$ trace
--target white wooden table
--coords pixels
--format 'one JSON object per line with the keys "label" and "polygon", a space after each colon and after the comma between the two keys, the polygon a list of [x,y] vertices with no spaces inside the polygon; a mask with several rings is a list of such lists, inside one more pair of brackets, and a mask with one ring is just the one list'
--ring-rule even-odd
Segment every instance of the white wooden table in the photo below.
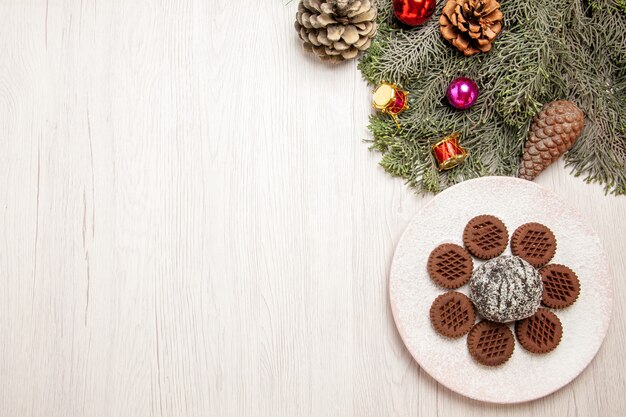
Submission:
{"label": "white wooden table", "polygon": [[537,182],[555,190],[587,216],[606,245],[615,279],[615,316],[602,349],[588,369],[572,384],[543,400],[510,407],[488,405],[463,398],[438,385],[411,360],[392,322],[387,295],[387,274],[394,247],[408,220],[431,198],[417,196],[377,166],[378,158],[364,143],[371,94],[353,63],[331,68],[302,53],[292,25],[297,4],[278,1],[190,1],[2,0],[0,10],[0,416],[287,416],[604,416],[624,415],[626,411],[626,242],[626,197],[616,198],[569,175],[560,162],[541,175]]}

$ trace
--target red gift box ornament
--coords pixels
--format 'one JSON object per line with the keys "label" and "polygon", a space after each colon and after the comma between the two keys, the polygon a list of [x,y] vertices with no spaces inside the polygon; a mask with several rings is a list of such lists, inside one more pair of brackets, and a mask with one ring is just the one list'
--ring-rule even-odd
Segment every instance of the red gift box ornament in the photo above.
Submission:
{"label": "red gift box ornament", "polygon": [[442,140],[438,142],[432,147],[433,153],[438,163],[439,170],[448,170],[458,165],[464,161],[469,154],[459,143],[460,133],[453,133]]}
{"label": "red gift box ornament", "polygon": [[393,84],[385,82],[383,82],[373,91],[373,107],[382,112],[391,116],[394,120],[397,126],[400,127],[396,116],[409,107],[408,104],[407,92],[402,90],[397,86]]}

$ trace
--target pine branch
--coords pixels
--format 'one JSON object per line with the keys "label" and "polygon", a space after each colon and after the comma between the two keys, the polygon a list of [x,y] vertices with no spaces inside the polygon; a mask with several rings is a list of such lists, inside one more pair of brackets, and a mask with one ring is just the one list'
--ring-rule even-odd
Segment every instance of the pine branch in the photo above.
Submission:
{"label": "pine branch", "polygon": [[[611,193],[626,194],[626,13],[625,0],[534,0],[501,2],[505,26],[490,53],[467,58],[445,43],[439,33],[438,19],[444,2],[440,3],[433,17],[421,27],[409,30],[400,27],[393,17],[392,1],[376,0],[379,11],[379,34],[358,65],[366,81],[376,84],[383,80],[398,83],[410,92],[409,110],[400,115],[401,131],[387,116],[376,114],[370,118],[371,148],[382,153],[381,165],[391,174],[403,178],[420,192],[437,192],[463,180],[485,175],[516,175],[520,157],[532,117],[547,102],[559,99],[572,99],[586,113],[586,129],[565,158],[575,175],[582,175],[590,182],[600,182]],[[462,145],[470,151],[470,157],[459,167],[442,173],[437,170],[430,146],[454,130],[462,133]],[[442,100],[445,90],[451,79],[462,75],[473,77],[482,90],[475,106],[463,112],[453,110]]]}

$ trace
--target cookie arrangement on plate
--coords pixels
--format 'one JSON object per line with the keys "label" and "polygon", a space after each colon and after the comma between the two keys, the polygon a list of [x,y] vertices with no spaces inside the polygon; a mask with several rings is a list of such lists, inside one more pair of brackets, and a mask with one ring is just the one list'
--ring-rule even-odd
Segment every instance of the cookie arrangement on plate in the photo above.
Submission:
{"label": "cookie arrangement on plate", "polygon": [[[428,274],[437,285],[449,291],[437,297],[430,307],[430,319],[435,330],[444,337],[457,338],[467,334],[467,346],[472,357],[478,362],[487,366],[503,365],[514,353],[515,337],[524,349],[535,354],[544,354],[556,349],[564,332],[558,316],[549,309],[561,309],[571,306],[577,299],[580,292],[580,284],[575,272],[565,265],[549,264],[557,249],[556,237],[548,227],[539,223],[527,223],[520,226],[514,231],[510,239],[513,256],[501,255],[507,247],[509,239],[507,228],[501,220],[491,215],[481,215],[470,220],[464,229],[463,238],[464,247],[450,243],[445,243],[434,248],[429,257],[427,265]],[[469,283],[469,296],[455,290]],[[473,256],[485,262],[474,270]],[[508,326],[514,322],[514,333]]]}

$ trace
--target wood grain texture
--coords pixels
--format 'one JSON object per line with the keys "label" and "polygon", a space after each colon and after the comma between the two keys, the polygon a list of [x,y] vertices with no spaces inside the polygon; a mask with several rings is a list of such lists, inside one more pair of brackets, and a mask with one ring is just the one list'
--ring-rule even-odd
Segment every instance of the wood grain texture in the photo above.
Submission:
{"label": "wood grain texture", "polygon": [[395,244],[411,216],[432,197],[417,197],[399,181],[386,175],[361,139],[368,137],[369,91],[352,62],[332,68],[303,53],[292,26],[297,3],[211,0],[199,1],[6,0],[0,3],[0,394],[0,416],[416,416],[617,416],[626,413],[626,282],[626,243],[626,199],[611,197],[569,175],[560,161],[539,177],[538,182],[557,191],[588,217],[606,246],[615,278],[616,301],[613,321],[604,345],[590,367],[572,384],[546,399],[512,407],[492,406],[468,400],[440,386],[414,364],[400,340],[392,320],[387,295],[387,273]]}

